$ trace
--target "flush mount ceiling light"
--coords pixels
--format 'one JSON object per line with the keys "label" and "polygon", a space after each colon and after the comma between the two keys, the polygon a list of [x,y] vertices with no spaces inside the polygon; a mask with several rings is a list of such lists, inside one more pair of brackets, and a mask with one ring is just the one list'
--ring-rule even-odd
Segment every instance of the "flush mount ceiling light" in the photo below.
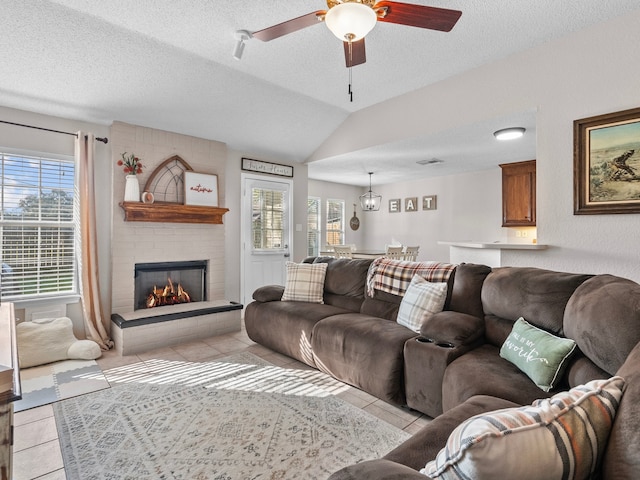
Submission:
{"label": "flush mount ceiling light", "polygon": [[495,132],[494,131],[494,135],[497,140],[510,140],[519,138],[523,136],[526,130],[525,128],[521,127],[512,127],[510,128],[502,129]]}
{"label": "flush mount ceiling light", "polygon": [[440,159],[434,158],[430,159],[426,159],[417,161],[416,163],[422,165],[436,165],[444,163],[444,161]]}
{"label": "flush mount ceiling light", "polygon": [[382,196],[373,192],[371,186],[371,177],[373,174],[373,172],[369,172],[370,180],[370,184],[368,192],[360,196],[360,200],[361,208],[365,211],[379,211],[381,204]]}
{"label": "flush mount ceiling light", "polygon": [[373,28],[377,21],[377,15],[372,6],[365,3],[353,2],[338,4],[329,9],[325,16],[325,22],[327,26],[336,37],[342,41],[346,41],[350,42],[357,41],[365,37]]}

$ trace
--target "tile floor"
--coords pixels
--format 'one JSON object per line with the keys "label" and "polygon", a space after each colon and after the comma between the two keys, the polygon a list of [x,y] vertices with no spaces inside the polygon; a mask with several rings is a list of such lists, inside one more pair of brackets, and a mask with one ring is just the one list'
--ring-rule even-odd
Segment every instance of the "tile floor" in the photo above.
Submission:
{"label": "tile floor", "polygon": [[[14,480],[65,480],[64,468],[52,406],[44,406],[16,413],[14,417],[14,453],[13,476]],[[277,353],[251,341],[244,330],[240,332],[207,338],[202,340],[160,349],[136,355],[121,356],[114,350],[107,352],[97,361],[103,370],[152,359],[158,359],[199,362],[212,360],[244,351],[250,352],[277,366],[296,369],[309,369],[310,367],[286,356]],[[337,395],[346,401],[409,433],[414,433],[429,422],[430,418],[417,412],[392,406],[360,390],[350,387]]]}

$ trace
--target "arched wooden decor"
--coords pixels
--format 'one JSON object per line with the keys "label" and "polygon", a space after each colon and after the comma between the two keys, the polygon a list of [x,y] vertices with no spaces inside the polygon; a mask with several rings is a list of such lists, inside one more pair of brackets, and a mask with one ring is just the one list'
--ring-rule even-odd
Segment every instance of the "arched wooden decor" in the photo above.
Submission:
{"label": "arched wooden decor", "polygon": [[151,174],[144,187],[144,192],[150,192],[153,194],[155,201],[184,204],[184,186],[183,175],[185,171],[193,171],[192,167],[178,155],[174,155],[160,164]]}
{"label": "arched wooden decor", "polygon": [[229,212],[227,208],[188,205],[184,205],[184,184],[183,175],[185,171],[193,171],[192,167],[178,155],[174,155],[163,162],[152,172],[144,187],[143,192],[152,192],[155,203],[129,202],[121,202],[120,205],[125,213],[125,221],[185,223],[194,223],[223,224],[223,214]]}

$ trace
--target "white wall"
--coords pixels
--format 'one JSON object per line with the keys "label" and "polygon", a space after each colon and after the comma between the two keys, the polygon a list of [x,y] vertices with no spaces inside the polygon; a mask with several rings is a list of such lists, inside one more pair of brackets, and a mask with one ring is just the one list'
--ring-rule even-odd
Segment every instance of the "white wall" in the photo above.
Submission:
{"label": "white wall", "polygon": [[[107,309],[110,303],[111,272],[110,267],[111,233],[110,229],[111,217],[110,195],[112,174],[110,145],[96,142],[96,176],[100,179],[96,184],[96,206],[98,214],[98,254],[100,266],[101,301]],[[0,124],[0,147],[24,150],[34,152],[60,154],[73,156],[75,137],[5,124]],[[94,124],[32,113],[8,108],[0,107],[0,119],[7,121],[67,132],[85,131],[94,133],[98,137],[109,137],[110,131],[108,126]],[[78,303],[68,304],[67,314],[73,321],[75,334],[80,335],[84,333],[82,314]],[[21,310],[17,310],[17,318],[24,314]]]}
{"label": "white wall", "polygon": [[[420,246],[418,260],[449,261],[449,247],[436,243],[440,241],[462,241],[466,240],[485,241],[505,241],[506,233],[501,226],[501,174],[500,167],[486,171],[377,186],[375,191],[383,196],[381,211],[367,214],[372,216],[365,228],[366,239],[365,246],[370,249],[383,248],[386,244],[397,243],[413,246]],[[422,196],[437,195],[437,210],[422,210]],[[404,200],[410,197],[418,197],[419,210],[415,212],[405,212]],[[401,199],[402,205],[401,212],[390,213],[388,208],[390,199]]]}
{"label": "white wall", "polygon": [[[566,271],[615,274],[640,281],[640,218],[638,214],[573,216],[573,120],[638,107],[640,68],[637,46],[640,42],[640,10],[488,65],[353,114],[315,154],[312,159],[328,157],[361,148],[434,132],[533,108],[537,109],[537,241],[553,246],[547,250],[532,252],[511,251],[503,255],[503,263],[514,265],[527,265]],[[465,195],[480,198],[488,191],[479,181]],[[431,236],[427,227],[419,226],[423,235]],[[382,129],[369,129],[371,124],[386,126]],[[480,236],[472,232],[465,236]]]}
{"label": "white wall", "polygon": [[[325,236],[326,232],[324,225],[326,223],[327,203],[328,199],[341,200],[345,201],[345,244],[354,244],[362,249],[365,245],[365,236],[364,232],[374,216],[376,212],[363,212],[359,203],[359,196],[363,194],[367,190],[360,187],[315,180],[309,180],[308,185],[308,195],[312,197],[318,197],[321,199],[322,235],[321,246],[326,245]],[[354,204],[356,204],[356,214],[360,222],[360,228],[355,231],[350,228],[349,221],[353,216],[354,208]]]}

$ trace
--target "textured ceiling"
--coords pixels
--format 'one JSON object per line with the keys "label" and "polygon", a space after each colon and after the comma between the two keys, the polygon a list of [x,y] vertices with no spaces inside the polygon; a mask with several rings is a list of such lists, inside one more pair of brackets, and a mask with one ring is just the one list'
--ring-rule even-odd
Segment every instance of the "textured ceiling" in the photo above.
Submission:
{"label": "textured ceiling", "polygon": [[[267,43],[249,39],[241,62],[232,57],[237,29],[254,31],[326,7],[322,0],[286,1],[229,0],[225,1],[111,0],[1,0],[0,7],[3,29],[0,45],[0,105],[108,125],[117,120],[225,142],[231,148],[253,156],[303,163],[353,112],[605,20],[638,9],[638,0],[503,0],[499,1],[443,0],[407,2],[462,10],[463,16],[451,32],[445,33],[380,22],[367,37],[367,63],[353,69],[354,102],[349,102],[347,91],[348,77],[341,44],[322,23]],[[385,178],[377,178],[374,184],[419,177],[426,168],[448,173],[486,168],[488,163],[535,156],[535,112],[521,112],[506,120],[529,126],[528,134],[518,147],[497,147],[491,138],[480,138],[479,131],[491,131],[493,119],[484,124],[465,127],[465,144],[459,144],[459,132],[445,132],[433,138],[416,138],[359,152],[352,158],[347,155],[311,163],[309,177],[337,181],[336,172],[342,172],[339,181],[364,185],[369,180],[361,175],[362,168],[390,158],[402,159],[384,165]],[[445,155],[453,160],[445,165],[426,167],[416,165],[414,161]],[[482,153],[469,160],[469,152]]]}

